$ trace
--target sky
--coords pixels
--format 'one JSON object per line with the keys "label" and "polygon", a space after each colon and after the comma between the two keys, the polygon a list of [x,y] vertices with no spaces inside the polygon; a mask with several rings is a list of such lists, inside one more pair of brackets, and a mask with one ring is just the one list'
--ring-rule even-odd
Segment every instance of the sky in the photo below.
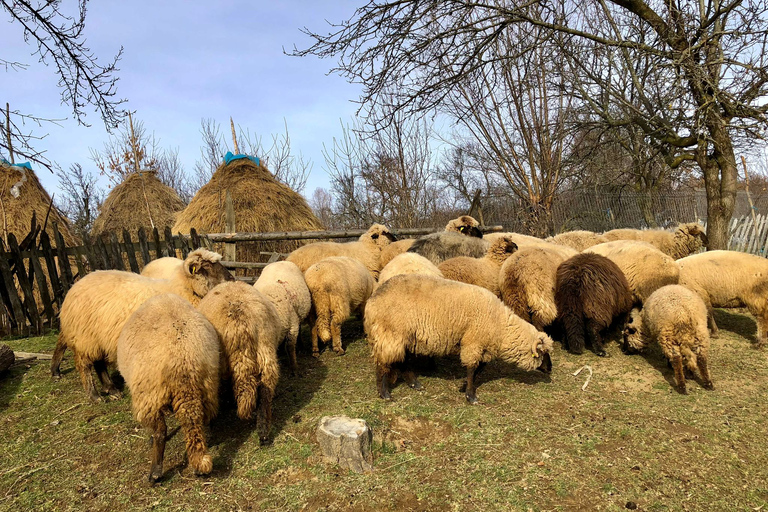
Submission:
{"label": "sky", "polygon": [[[361,87],[328,72],[336,61],[286,56],[283,51],[310,46],[312,40],[300,32],[302,26],[321,33],[330,30],[327,21],[339,22],[350,17],[356,5],[352,3],[323,0],[312,1],[200,2],[188,1],[104,0],[88,4],[85,33],[88,46],[104,65],[112,59],[122,45],[125,51],[119,64],[117,95],[128,100],[124,107],[136,112],[135,117],[160,141],[161,148],[177,148],[184,168],[190,174],[201,151],[200,121],[211,117],[222,125],[222,133],[229,134],[229,117],[268,144],[272,134],[283,134],[287,122],[293,151],[314,163],[304,194],[309,197],[316,187],[330,187],[323,165],[322,147],[341,135],[341,122],[349,123],[355,114]],[[30,65],[24,71],[6,71],[0,68],[0,105],[8,102],[13,110],[49,118],[68,118],[58,126],[34,127],[34,133],[48,136],[34,147],[65,169],[75,162],[95,171],[88,148],[101,149],[109,136],[98,114],[89,107],[85,120],[91,127],[78,126],[70,107],[62,104],[55,69],[40,63],[31,53],[36,49],[25,43],[20,25],[7,23],[11,17],[0,9],[0,58]],[[49,194],[58,191],[58,180],[44,168],[36,171]],[[75,5],[74,0],[64,0],[64,4]]]}

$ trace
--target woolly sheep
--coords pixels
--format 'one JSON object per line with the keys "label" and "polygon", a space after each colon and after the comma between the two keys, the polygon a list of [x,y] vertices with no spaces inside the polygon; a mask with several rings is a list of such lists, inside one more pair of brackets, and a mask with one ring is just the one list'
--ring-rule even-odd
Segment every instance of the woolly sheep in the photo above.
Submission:
{"label": "woolly sheep", "polygon": [[619,267],[626,278],[633,295],[633,301],[637,304],[643,303],[656,289],[669,284],[677,284],[679,280],[679,269],[675,260],[652,245],[641,241],[620,240],[592,246],[584,251],[604,256],[611,260]]}
{"label": "woolly sheep", "polygon": [[532,245],[556,245],[539,238],[514,232],[500,232],[498,233],[489,233],[484,236],[484,240],[492,244],[496,240],[502,237],[510,238],[519,248]]}
{"label": "woolly sheep", "polygon": [[466,256],[475,258],[479,258],[484,256],[490,244],[483,239],[474,237],[465,236],[456,232],[444,232],[430,234],[416,240],[407,252],[419,254],[430,260],[433,264],[438,265],[442,262],[448,259],[459,256]]}
{"label": "woolly sheep", "polygon": [[333,257],[324,259],[310,267],[305,273],[305,280],[311,294],[313,307],[312,311],[313,323],[311,334],[313,356],[319,357],[318,337],[325,343],[332,341],[333,350],[340,355],[344,354],[341,338],[341,325],[355,310],[362,314],[366,303],[373,290],[374,280],[359,261],[346,257]]}
{"label": "woolly sheep", "polygon": [[582,251],[590,247],[611,241],[603,235],[584,230],[576,230],[578,231],[573,231],[561,233],[553,237],[547,238],[545,241],[573,248],[578,251]]}
{"label": "woolly sheep", "polygon": [[618,240],[638,240],[647,242],[674,259],[680,259],[696,252],[704,245],[708,243],[704,228],[696,223],[679,224],[674,232],[659,230],[618,229],[607,232],[603,235],[611,241]]}
{"label": "woolly sheep", "polygon": [[499,273],[499,286],[503,302],[522,319],[531,323],[540,331],[553,324],[557,317],[557,311],[555,303],[555,277],[558,266],[567,259],[575,255],[577,251],[565,246],[550,244],[550,246],[542,245],[525,246],[517,251],[504,262]]}
{"label": "woolly sheep", "polygon": [[585,344],[585,328],[589,336],[594,352],[599,356],[606,356],[600,332],[609,326],[614,318],[619,315],[626,316],[632,306],[632,296],[626,279],[618,266],[606,257],[592,253],[580,253],[563,262],[558,268],[556,273],[555,296],[558,318],[565,331],[566,346],[573,353],[582,354]]}
{"label": "woolly sheep", "polygon": [[[406,252],[412,246],[416,239],[403,239],[391,243],[382,249],[380,260],[380,264],[382,269],[386,267],[395,257]],[[380,274],[379,279],[382,278]]]}
{"label": "woolly sheep", "polygon": [[286,261],[270,263],[263,269],[259,278],[254,285],[255,289],[271,300],[276,309],[279,316],[290,361],[291,370],[294,375],[298,369],[296,357],[296,344],[298,337],[301,323],[307,316],[311,308],[311,297],[302,272],[294,263]]}
{"label": "woolly sheep", "polygon": [[120,393],[114,386],[107,370],[107,365],[116,361],[117,340],[125,322],[132,313],[149,298],[164,293],[176,293],[194,305],[213,287],[224,281],[235,279],[220,263],[221,255],[202,249],[198,249],[189,254],[173,278],[168,280],[152,279],[129,272],[115,271],[94,271],[75,283],[66,296],[60,311],[60,332],[51,363],[51,372],[54,377],[60,377],[60,364],[67,347],[74,352],[74,362],[86,392],[92,400],[97,401],[100,397],[95,388],[92,372],[94,367],[105,391],[115,398],[120,397]]}
{"label": "woolly sheep", "polygon": [[163,460],[167,430],[165,414],[173,410],[184,432],[189,463],[197,474],[209,474],[212,469],[212,458],[207,452],[203,428],[215,415],[218,406],[219,362],[219,341],[213,326],[186,300],[174,294],[161,294],[147,300],[126,321],[117,343],[117,366],[131,392],[132,411],[136,420],[152,432],[153,448],[149,482],[155,482],[161,478],[163,471]]}
{"label": "woolly sheep", "polygon": [[653,292],[641,310],[633,309],[630,316],[630,320],[624,330],[624,353],[642,352],[654,339],[658,342],[674,370],[677,391],[687,395],[685,376],[683,370],[683,360],[692,374],[699,370],[703,387],[710,390],[714,389],[708,369],[708,353],[710,342],[707,326],[707,309],[701,298],[694,292],[680,285],[667,285]]}
{"label": "woolly sheep", "polygon": [[425,275],[412,274],[393,277],[381,286],[366,305],[364,325],[376,368],[376,386],[381,399],[391,398],[389,387],[392,371],[402,366],[408,385],[419,390],[421,386],[409,365],[414,356],[445,356],[458,354],[467,371],[465,392],[468,402],[476,403],[476,376],[484,364],[494,359],[500,359],[526,370],[551,371],[551,339],[515,315],[489,291],[479,287]]}
{"label": "woolly sheep", "polygon": [[696,292],[703,300],[708,310],[708,322],[713,334],[717,334],[717,327],[712,312],[713,307],[731,308],[736,307],[746,307],[756,319],[757,327],[757,347],[766,345],[768,332],[768,260],[762,257],[740,252],[718,250],[692,255],[677,261],[680,271],[680,284]]}
{"label": "woolly sheep", "polygon": [[242,282],[227,282],[216,287],[199,303],[198,310],[211,322],[219,337],[221,348],[221,380],[231,380],[239,419],[249,420],[257,409],[257,424],[260,440],[266,442],[269,435],[272,418],[272,402],[279,375],[277,348],[284,335],[278,313],[271,301],[253,287]]}
{"label": "woolly sheep", "polygon": [[156,279],[170,279],[178,270],[183,265],[183,260],[173,257],[164,257],[151,261],[142,268],[140,275]]}
{"label": "woolly sheep", "polygon": [[304,272],[314,264],[323,259],[336,256],[344,256],[353,258],[359,261],[367,268],[374,278],[378,278],[381,267],[380,255],[383,248],[396,239],[390,232],[388,228],[380,224],[374,224],[355,242],[342,243],[328,242],[319,242],[306,245],[295,250],[288,256],[287,260],[294,263]]}
{"label": "woolly sheep", "polygon": [[396,275],[409,274],[419,274],[432,275],[436,277],[443,277],[442,272],[430,261],[419,254],[411,253],[405,253],[397,256],[388,264],[382,270],[380,274],[377,287]]}
{"label": "woolly sheep", "polygon": [[488,251],[483,258],[457,257],[449,259],[441,263],[438,267],[445,278],[479,286],[489,290],[497,296],[500,296],[499,281],[499,273],[502,265],[517,249],[517,245],[507,237],[500,237],[490,244]]}

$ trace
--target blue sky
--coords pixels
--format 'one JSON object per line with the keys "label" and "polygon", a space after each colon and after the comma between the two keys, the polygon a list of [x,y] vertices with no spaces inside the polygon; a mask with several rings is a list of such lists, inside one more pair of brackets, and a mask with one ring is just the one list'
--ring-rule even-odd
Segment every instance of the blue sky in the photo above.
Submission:
{"label": "blue sky", "polygon": [[[316,31],[328,31],[326,20],[339,22],[350,17],[356,5],[352,3],[325,1],[234,2],[144,1],[90,1],[85,30],[88,45],[104,64],[123,46],[125,54],[119,64],[118,95],[129,100],[125,107],[134,111],[149,132],[154,132],[163,148],[178,148],[185,170],[190,173],[200,153],[201,139],[199,131],[201,118],[214,118],[228,131],[229,116],[268,143],[272,133],[282,133],[286,121],[293,148],[315,163],[304,193],[309,196],[316,187],[328,187],[328,178],[323,168],[322,145],[341,135],[340,119],[348,123],[356,111],[360,88],[335,75],[326,75],[335,61],[284,56],[283,49],[308,46],[311,40],[298,30],[304,26]],[[50,118],[69,118],[59,127],[50,125],[34,131],[48,136],[36,146],[47,151],[46,157],[64,167],[76,162],[93,169],[89,148],[101,149],[108,135],[97,113],[87,109],[89,128],[78,126],[68,106],[61,104],[55,69],[41,65],[31,53],[35,49],[24,42],[20,26],[4,23],[0,32],[0,58],[29,64],[27,71],[7,71],[0,82],[0,103],[10,102],[11,109]],[[57,191],[57,179],[43,168],[37,172],[48,192]],[[10,17],[0,9],[0,21],[7,22]]]}

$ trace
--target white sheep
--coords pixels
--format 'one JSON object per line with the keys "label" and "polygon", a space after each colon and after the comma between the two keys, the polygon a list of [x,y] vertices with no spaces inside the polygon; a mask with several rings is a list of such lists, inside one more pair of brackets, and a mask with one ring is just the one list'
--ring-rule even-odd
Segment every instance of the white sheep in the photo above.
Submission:
{"label": "white sheep", "polygon": [[432,275],[438,277],[443,277],[442,272],[430,261],[419,254],[406,252],[397,256],[384,267],[380,274],[377,286],[381,286],[385,282],[396,275],[409,274],[423,274]]}
{"label": "white sheep", "polygon": [[162,257],[147,263],[142,269],[140,274],[143,276],[158,279],[170,279],[183,264],[183,260],[173,257]]}
{"label": "white sheep", "polygon": [[442,262],[448,259],[459,256],[466,256],[475,258],[479,258],[484,256],[490,245],[486,240],[477,237],[465,236],[459,233],[446,231],[427,235],[416,240],[408,250],[407,252],[419,254],[430,260],[433,264],[438,265]]}
{"label": "white sheep", "polygon": [[600,234],[585,230],[578,230],[561,233],[553,237],[548,237],[545,241],[569,247],[578,251],[582,251],[595,245],[605,243],[610,241],[608,238]]}
{"label": "white sheep", "polygon": [[704,228],[697,223],[688,223],[679,225],[673,232],[660,230],[615,229],[602,234],[611,241],[618,240],[636,240],[648,242],[674,259],[680,259],[696,252],[704,245],[708,243]]}
{"label": "white sheep", "polygon": [[499,273],[503,264],[517,249],[517,245],[508,237],[498,237],[489,247],[483,258],[474,258],[463,256],[452,258],[442,262],[438,267],[445,278],[479,286],[487,289],[496,295],[500,297],[499,280]]}

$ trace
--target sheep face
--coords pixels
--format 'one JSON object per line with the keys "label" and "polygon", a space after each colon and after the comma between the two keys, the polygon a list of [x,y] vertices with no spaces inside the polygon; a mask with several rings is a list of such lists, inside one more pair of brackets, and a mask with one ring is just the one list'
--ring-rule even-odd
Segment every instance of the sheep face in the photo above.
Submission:
{"label": "sheep face", "polygon": [[231,273],[220,263],[221,255],[203,249],[199,249],[189,254],[184,263],[184,270],[187,275],[192,281],[192,285],[193,291],[197,296],[202,297],[206,295],[208,291],[223,282],[235,280]]}
{"label": "sheep face", "polygon": [[466,236],[481,238],[484,236],[478,227],[480,223],[470,216],[466,215],[450,221],[445,228],[446,231],[452,231],[460,233]]}
{"label": "sheep face", "polygon": [[366,241],[376,246],[381,250],[392,242],[397,241],[397,239],[389,230],[386,226],[379,224],[374,224],[369,228],[367,232],[360,236],[359,241]]}
{"label": "sheep face", "polygon": [[687,232],[690,236],[697,237],[701,240],[702,244],[706,246],[708,243],[708,239],[705,232],[703,227],[698,224],[694,223],[692,224],[688,224],[680,228],[684,231]]}
{"label": "sheep face", "polygon": [[[516,316],[513,321],[508,324],[508,335],[502,344],[500,358],[516,364],[520,368],[529,371],[537,370],[547,373],[551,373],[552,365],[550,354],[553,347],[553,342],[549,336],[537,330],[530,324],[523,322],[524,328],[520,328],[521,321]],[[526,338],[531,341],[524,341]]]}
{"label": "sheep face", "polygon": [[626,326],[623,332],[623,340],[622,351],[626,354],[636,354],[643,351],[647,346],[647,341],[641,331],[641,323],[642,321],[640,309],[634,308],[631,312]]}

